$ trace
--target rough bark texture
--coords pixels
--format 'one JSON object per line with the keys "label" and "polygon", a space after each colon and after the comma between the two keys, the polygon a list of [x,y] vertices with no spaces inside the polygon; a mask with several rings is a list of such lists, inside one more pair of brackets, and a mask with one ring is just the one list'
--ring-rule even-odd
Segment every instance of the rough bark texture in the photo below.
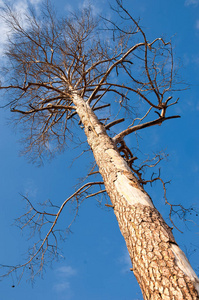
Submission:
{"label": "rough bark texture", "polygon": [[83,124],[87,138],[104,181],[107,193],[110,197],[119,226],[126,243],[133,266],[133,271],[141,288],[144,299],[162,299],[166,300],[173,299],[177,300],[184,299],[199,299],[199,281],[196,275],[185,256],[176,243],[170,228],[164,221],[161,215],[156,209],[147,193],[141,187],[125,161],[120,155],[115,145],[104,129],[91,109],[78,95],[74,94],[74,103],[77,108],[77,112]]}

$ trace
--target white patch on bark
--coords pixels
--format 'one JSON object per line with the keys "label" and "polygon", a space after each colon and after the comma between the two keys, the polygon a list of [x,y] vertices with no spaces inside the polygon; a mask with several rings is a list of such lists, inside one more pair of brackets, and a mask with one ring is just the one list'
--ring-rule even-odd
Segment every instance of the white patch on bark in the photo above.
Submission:
{"label": "white patch on bark", "polygon": [[117,180],[115,181],[115,185],[117,190],[126,200],[130,205],[140,204],[149,206],[153,207],[153,205],[150,198],[147,195],[137,188],[133,187],[130,181],[125,175],[118,172],[117,176]]}
{"label": "white patch on bark", "polygon": [[102,134],[102,128],[100,126],[96,125],[95,128],[96,133],[99,135],[101,132]]}
{"label": "white patch on bark", "polygon": [[102,126],[100,126],[96,120],[97,120],[92,111],[89,105],[77,94],[73,92],[73,102],[77,107],[76,112],[77,110],[77,112],[81,118],[82,123],[84,124],[84,121],[88,121],[90,124],[94,132],[98,135],[101,133],[102,133]]}
{"label": "white patch on bark", "polygon": [[172,250],[175,256],[177,266],[192,280],[196,290],[198,290],[197,291],[199,295],[199,279],[194,271],[191,266],[188,260],[183,252],[177,245],[173,244],[171,246],[171,250]]}
{"label": "white patch on bark", "polygon": [[112,149],[110,149],[106,150],[106,151],[110,157],[113,163],[114,163],[118,170],[123,171],[127,171],[127,170],[131,172],[131,170],[125,161],[116,150]]}

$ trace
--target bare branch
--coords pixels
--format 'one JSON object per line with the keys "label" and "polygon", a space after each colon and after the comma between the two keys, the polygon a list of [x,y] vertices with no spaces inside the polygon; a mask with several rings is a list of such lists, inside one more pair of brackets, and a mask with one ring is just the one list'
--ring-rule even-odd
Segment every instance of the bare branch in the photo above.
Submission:
{"label": "bare branch", "polygon": [[126,120],[124,118],[120,118],[122,119],[115,120],[106,125],[105,126],[105,127],[107,130],[111,128],[111,127],[124,121]]}
{"label": "bare branch", "polygon": [[[4,277],[21,268],[22,274],[27,266],[30,270],[29,266],[33,267],[33,262],[40,254],[40,263],[39,268],[37,272],[34,276],[38,274],[42,271],[47,250],[48,251],[53,252],[55,257],[57,253],[57,239],[55,235],[55,231],[54,229],[63,210],[65,206],[70,200],[74,199],[78,202],[80,196],[84,193],[91,187],[95,185],[103,185],[103,182],[90,182],[85,184],[81,187],[63,202],[56,214],[49,213],[45,211],[41,212],[34,208],[34,207],[27,197],[23,196],[23,198],[27,201],[31,208],[28,212],[21,216],[18,220],[25,217],[25,222],[21,229],[22,229],[26,226],[30,226],[32,222],[34,226],[39,227],[38,232],[45,224],[52,223],[52,224],[49,230],[46,234],[44,238],[39,240],[33,247],[28,260],[24,263],[20,265],[15,266],[1,265],[1,267],[5,267],[9,269],[7,273],[0,277]],[[49,238],[51,234],[55,239],[56,244],[49,244]],[[47,219],[46,220],[46,216],[55,217],[52,222]],[[104,190],[91,194],[90,197],[104,192]],[[77,210],[72,222],[68,227],[69,229],[73,222],[77,215]],[[34,211],[33,215],[29,219],[28,215],[33,211]],[[79,204],[77,204],[77,209],[78,211]],[[85,196],[85,199],[89,197],[90,196]],[[37,246],[40,242],[40,244],[37,248]],[[26,221],[26,216],[28,218]],[[37,219],[34,221],[35,217]]]}
{"label": "bare branch", "polygon": [[178,115],[174,116],[166,117],[161,117],[155,120],[151,121],[141,124],[136,125],[132,127],[128,128],[115,136],[113,139],[114,142],[120,141],[120,139],[121,139],[133,132],[149,127],[156,125],[159,125],[163,122],[170,119],[180,118],[180,116]]}
{"label": "bare branch", "polygon": [[110,104],[104,104],[106,105],[102,105],[98,107],[94,107],[93,110],[94,111],[99,110],[103,108],[110,107]]}
{"label": "bare branch", "polygon": [[104,190],[99,190],[101,191],[96,192],[85,197],[85,198],[89,198],[97,195],[102,193],[106,193],[106,192],[105,188]]}

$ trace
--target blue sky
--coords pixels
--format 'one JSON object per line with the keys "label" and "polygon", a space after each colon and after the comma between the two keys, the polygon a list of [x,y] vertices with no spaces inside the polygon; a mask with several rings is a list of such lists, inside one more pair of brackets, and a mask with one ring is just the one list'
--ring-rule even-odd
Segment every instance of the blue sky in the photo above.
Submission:
{"label": "blue sky", "polygon": [[[33,286],[23,277],[19,285],[14,288],[10,287],[15,283],[14,275],[0,283],[1,299],[53,300],[57,299],[70,300],[113,300],[130,300],[142,299],[141,293],[134,277],[130,269],[130,264],[124,241],[112,211],[100,206],[93,197],[83,202],[78,217],[72,228],[73,233],[68,236],[66,242],[60,244],[65,259],[46,268],[42,278],[37,278]],[[165,180],[173,180],[168,187],[168,199],[175,204],[180,202],[185,206],[198,206],[199,164],[198,155],[199,151],[198,130],[199,101],[198,97],[199,77],[199,0],[169,0],[165,1],[157,0],[124,0],[124,4],[135,17],[140,16],[143,27],[151,39],[161,36],[169,38],[173,36],[173,43],[175,47],[175,57],[181,60],[182,67],[180,73],[184,80],[190,84],[190,89],[179,93],[180,101],[174,109],[175,114],[180,114],[182,119],[165,122],[162,127],[157,126],[142,133],[142,145],[146,151],[157,151],[166,149],[170,156],[168,162],[162,163],[162,175]],[[80,149],[72,149],[58,156],[52,161],[39,168],[28,163],[26,158],[18,156],[21,146],[18,142],[20,134],[7,125],[7,118],[11,116],[8,111],[0,110],[0,201],[1,205],[0,214],[0,238],[1,242],[0,253],[0,263],[7,264],[16,264],[23,261],[24,254],[31,242],[27,240],[26,234],[22,234],[19,229],[12,225],[14,220],[21,214],[25,205],[19,194],[27,194],[34,204],[49,199],[57,204],[61,204],[74,190],[77,178],[84,175],[86,166],[90,160],[90,156],[83,160],[79,159],[71,166],[71,160],[80,153]],[[199,267],[197,259],[199,251],[199,228],[193,223],[198,221],[194,214],[188,216],[186,225],[176,219],[177,224],[184,233],[174,232],[177,241],[188,256],[197,273],[199,273]],[[156,184],[148,190],[153,199],[155,204],[168,222],[168,209],[164,206],[163,193],[160,185]],[[65,0],[52,0],[60,13],[65,14],[67,10],[88,5],[88,1],[73,0],[73,2]],[[90,1],[96,13],[102,14],[108,10],[108,1]],[[18,11],[26,10],[28,1],[14,0],[15,6]],[[2,34],[0,38],[1,44],[0,53],[3,54],[3,46],[6,39],[6,28],[0,25]],[[68,215],[64,214],[60,223],[64,226],[67,222]],[[41,1],[31,1],[38,9]]]}

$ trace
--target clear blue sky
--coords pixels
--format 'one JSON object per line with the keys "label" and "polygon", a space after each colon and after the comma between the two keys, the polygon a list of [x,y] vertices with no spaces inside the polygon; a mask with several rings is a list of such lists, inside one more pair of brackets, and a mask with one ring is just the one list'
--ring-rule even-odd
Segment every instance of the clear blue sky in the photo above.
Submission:
{"label": "clear blue sky", "polygon": [[[78,217],[72,228],[73,232],[61,246],[65,259],[46,268],[42,278],[37,278],[33,287],[26,280],[25,275],[20,284],[12,288],[13,282],[11,277],[0,283],[1,300],[54,300],[58,299],[62,300],[131,300],[142,299],[141,293],[132,272],[129,271],[130,265],[124,241],[121,235],[113,213],[104,208],[100,208],[95,199],[90,198],[82,204]],[[173,180],[168,187],[168,199],[175,204],[180,202],[185,206],[198,206],[199,164],[198,155],[199,151],[198,130],[199,108],[199,100],[198,96],[199,84],[199,0],[169,0],[165,1],[157,0],[124,0],[124,4],[135,17],[140,16],[142,24],[149,37],[153,38],[163,36],[168,38],[173,37],[176,58],[180,58],[182,66],[181,73],[184,80],[190,84],[190,90],[179,93],[180,103],[174,108],[174,112],[181,115],[181,119],[171,121],[150,129],[142,134],[146,150],[164,150],[170,154],[168,162],[162,164],[162,175],[165,180]],[[19,157],[20,144],[18,142],[20,134],[7,125],[8,112],[0,110],[0,226],[0,238],[1,242],[0,253],[0,263],[7,264],[15,264],[22,262],[29,243],[17,227],[12,226],[13,222],[23,211],[24,204],[19,193],[28,194],[33,203],[41,202],[48,199],[60,205],[73,191],[76,183],[75,178],[83,176],[85,171],[86,161],[82,162],[80,157],[70,168],[70,160],[78,153],[78,149],[66,152],[58,156],[50,163],[46,162],[43,166],[39,168],[28,163],[25,157]],[[174,230],[174,234],[183,251],[187,254],[196,272],[199,273],[199,266],[197,258],[199,253],[199,228],[190,221],[185,226],[182,222],[177,223],[184,233]],[[157,183],[149,192],[158,208],[168,222],[168,211],[165,206],[161,187]],[[65,14],[67,10],[88,5],[88,1],[72,0],[52,0],[60,13]],[[97,13],[103,14],[108,8],[108,1],[96,1],[91,1]],[[28,0],[14,0],[15,6],[21,11],[26,9]],[[5,31],[1,28],[1,44],[5,39]],[[63,227],[67,222],[67,213],[61,220]],[[186,219],[197,221],[193,213]],[[39,10],[40,1],[33,1]]]}

